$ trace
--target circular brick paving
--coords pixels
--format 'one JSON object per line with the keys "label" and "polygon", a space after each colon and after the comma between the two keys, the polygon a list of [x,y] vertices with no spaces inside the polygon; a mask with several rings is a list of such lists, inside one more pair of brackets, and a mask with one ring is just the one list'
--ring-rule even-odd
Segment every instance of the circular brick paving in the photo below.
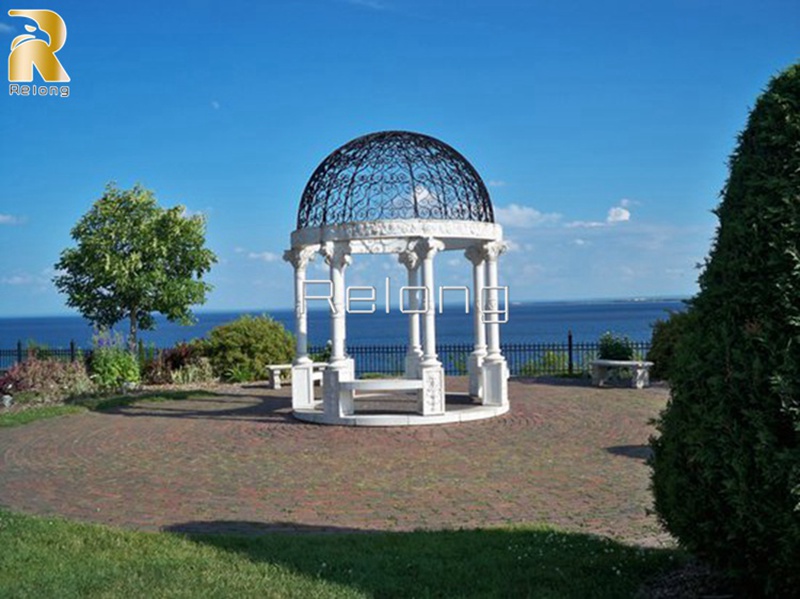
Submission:
{"label": "circular brick paving", "polygon": [[[484,527],[514,523],[551,523],[571,530],[609,535],[622,540],[652,545],[670,541],[646,510],[650,507],[646,444],[652,430],[647,423],[666,403],[665,389],[595,389],[588,386],[512,381],[509,386],[511,413],[479,422],[414,428],[368,428],[320,426],[296,421],[290,415],[289,390],[272,391],[255,386],[183,401],[144,402],[108,413],[84,413],[0,431],[0,505],[26,513],[63,515],[72,518],[146,530],[257,532],[268,530],[399,530]],[[448,390],[464,392],[465,379],[448,379]]]}

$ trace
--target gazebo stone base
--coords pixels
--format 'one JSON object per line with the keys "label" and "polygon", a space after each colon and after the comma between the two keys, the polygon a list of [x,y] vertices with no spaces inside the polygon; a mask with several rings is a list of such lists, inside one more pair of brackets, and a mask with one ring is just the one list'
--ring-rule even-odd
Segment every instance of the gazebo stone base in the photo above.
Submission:
{"label": "gazebo stone base", "polygon": [[297,364],[292,367],[292,405],[293,409],[305,409],[313,407],[314,387],[314,370],[313,363],[309,360],[307,363]]}
{"label": "gazebo stone base", "polygon": [[491,418],[505,414],[509,409],[508,404],[500,406],[484,406],[464,405],[452,406],[443,414],[432,416],[425,416],[418,414],[354,414],[343,416],[327,414],[320,409],[297,409],[293,410],[294,417],[302,421],[320,424],[352,426],[371,426],[376,427],[429,425],[468,422]]}
{"label": "gazebo stone base", "polygon": [[473,397],[482,398],[483,394],[482,379],[482,367],[485,357],[485,353],[479,353],[473,352],[469,357],[467,365],[467,369],[469,378],[469,395]]}
{"label": "gazebo stone base", "polygon": [[484,360],[482,368],[482,401],[484,406],[499,406],[508,405],[508,398],[507,383],[509,376],[508,366],[504,358],[498,360]]}

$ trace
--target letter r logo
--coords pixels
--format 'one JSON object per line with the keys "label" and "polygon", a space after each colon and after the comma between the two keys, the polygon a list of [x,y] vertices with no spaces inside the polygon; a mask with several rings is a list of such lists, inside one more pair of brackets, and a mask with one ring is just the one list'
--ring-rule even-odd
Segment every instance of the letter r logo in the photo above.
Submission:
{"label": "letter r logo", "polygon": [[[15,37],[11,44],[11,51],[8,58],[9,82],[32,82],[34,65],[45,82],[69,82],[70,78],[55,54],[64,46],[67,32],[63,19],[53,11],[41,9],[12,9],[7,13],[13,17],[25,17],[32,20],[37,26],[26,24],[25,29],[28,33]],[[36,31],[41,36],[37,38]]]}

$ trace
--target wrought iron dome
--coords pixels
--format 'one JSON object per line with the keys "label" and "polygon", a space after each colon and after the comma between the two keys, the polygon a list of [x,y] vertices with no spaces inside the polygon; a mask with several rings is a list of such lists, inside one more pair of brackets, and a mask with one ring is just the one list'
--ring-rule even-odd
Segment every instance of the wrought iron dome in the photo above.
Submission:
{"label": "wrought iron dome", "polygon": [[403,131],[388,131],[369,134],[355,139],[334,151],[318,166],[305,187],[298,212],[297,229],[366,221],[409,219],[456,220],[494,223],[493,209],[486,186],[473,166],[456,150],[438,139],[422,134]]}

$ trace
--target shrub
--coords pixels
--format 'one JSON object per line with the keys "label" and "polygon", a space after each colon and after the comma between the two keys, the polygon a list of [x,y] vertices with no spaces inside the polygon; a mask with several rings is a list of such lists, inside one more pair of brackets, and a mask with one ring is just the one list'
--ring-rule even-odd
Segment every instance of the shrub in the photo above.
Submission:
{"label": "shrub", "polygon": [[606,332],[600,337],[599,342],[598,356],[600,359],[615,360],[631,360],[633,357],[633,345],[629,338],[624,336],[616,336],[610,332]]}
{"label": "shrub", "polygon": [[797,596],[800,580],[800,365],[800,146],[800,63],[773,79],[754,107],[730,161],[730,174],[716,212],[719,222],[716,237],[699,282],[701,288],[690,304],[689,324],[679,340],[674,365],[670,368],[671,398],[657,425],[660,436],[653,440],[652,483],[657,513],[665,526],[687,548],[737,577],[747,596]]}
{"label": "shrub", "polygon": [[91,378],[101,390],[117,390],[127,383],[139,384],[140,380],[139,361],[137,356],[133,354],[126,348],[121,335],[106,330],[98,332],[93,336],[93,350],[90,364]]}
{"label": "shrub", "polygon": [[36,403],[44,403],[57,402],[91,393],[95,389],[82,362],[70,362],[53,359],[42,359],[35,357],[30,357],[25,361],[14,365],[4,376],[0,377],[0,390],[14,395],[17,402],[22,403],[26,400]]}
{"label": "shrub", "polygon": [[202,345],[211,362],[214,374],[229,380],[241,382],[265,377],[265,368],[267,364],[291,362],[294,356],[294,338],[281,324],[266,316],[243,316],[236,320],[219,326],[211,331],[208,338]]}
{"label": "shrub", "polygon": [[204,346],[196,342],[190,343],[179,343],[174,347],[159,352],[144,364],[143,377],[148,384],[167,384],[171,383],[184,384],[207,382],[215,379],[210,360],[203,355]]}
{"label": "shrub", "polygon": [[173,373],[164,357],[164,352],[160,351],[154,356],[145,360],[141,368],[142,374],[142,379],[146,384],[157,385],[171,384],[173,381]]}
{"label": "shrub", "polygon": [[537,359],[529,361],[522,365],[519,371],[520,376],[531,376],[565,374],[569,372],[569,358],[567,352],[559,351],[549,350]]}
{"label": "shrub", "polygon": [[653,329],[650,348],[647,355],[647,360],[652,361],[653,365],[650,371],[652,377],[656,379],[667,380],[671,379],[670,372],[674,366],[676,349],[679,339],[685,334],[689,319],[689,312],[671,312],[666,320],[658,320],[652,325]]}
{"label": "shrub", "polygon": [[191,384],[208,382],[214,380],[214,373],[209,359],[204,357],[198,357],[189,363],[185,364],[172,373],[173,382],[180,384]]}

